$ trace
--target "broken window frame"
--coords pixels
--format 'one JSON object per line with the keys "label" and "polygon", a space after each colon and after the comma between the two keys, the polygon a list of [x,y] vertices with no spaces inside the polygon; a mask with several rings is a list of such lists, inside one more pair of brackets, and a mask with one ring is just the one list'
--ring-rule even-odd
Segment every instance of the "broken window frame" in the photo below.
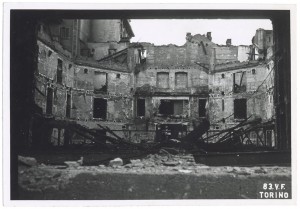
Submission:
{"label": "broken window frame", "polygon": [[[233,93],[241,93],[246,92],[247,88],[247,84],[245,83],[243,83],[243,79],[246,79],[246,71],[241,71],[243,72],[237,72],[233,73]],[[236,82],[236,76],[237,74],[241,74],[239,83]],[[245,80],[244,80],[245,82],[247,81]]]}
{"label": "broken window frame", "polygon": [[[105,72],[94,71],[94,75],[95,73],[94,77],[96,74],[105,74],[105,78],[106,76],[105,80],[106,80],[104,85],[101,85],[103,86],[99,89],[96,89],[94,85],[94,93],[96,94],[100,93],[105,94],[108,92],[108,74],[109,73]],[[95,80],[94,81],[95,83]]]}

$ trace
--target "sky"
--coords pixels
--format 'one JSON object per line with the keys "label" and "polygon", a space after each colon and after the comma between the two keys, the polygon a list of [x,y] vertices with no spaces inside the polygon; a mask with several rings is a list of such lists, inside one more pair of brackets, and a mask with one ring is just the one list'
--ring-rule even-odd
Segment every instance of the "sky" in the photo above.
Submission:
{"label": "sky", "polygon": [[193,35],[198,34],[206,34],[208,32],[212,32],[212,41],[217,44],[224,45],[226,44],[226,40],[231,38],[232,42],[232,45],[251,45],[252,37],[255,35],[256,29],[261,28],[268,30],[272,30],[272,24],[270,20],[264,19],[246,19],[241,20],[235,19],[235,20],[213,19],[165,19],[131,19],[131,26],[135,35],[131,40],[131,42],[148,42],[153,43],[156,45],[175,44],[179,46],[183,45],[185,42],[186,33],[189,32]]}

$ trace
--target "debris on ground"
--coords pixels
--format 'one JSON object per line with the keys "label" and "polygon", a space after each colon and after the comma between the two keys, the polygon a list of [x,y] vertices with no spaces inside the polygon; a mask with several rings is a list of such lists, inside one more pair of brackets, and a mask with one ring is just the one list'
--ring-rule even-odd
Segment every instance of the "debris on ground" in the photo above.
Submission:
{"label": "debris on ground", "polygon": [[36,166],[38,164],[36,159],[32,157],[28,157],[18,156],[18,162],[24,165],[29,166]]}
{"label": "debris on ground", "polygon": [[65,161],[64,164],[65,164],[69,167],[74,167],[75,168],[81,165],[76,161]]}
{"label": "debris on ground", "polygon": [[116,158],[114,159],[109,162],[109,166],[113,167],[122,166],[123,164],[123,160],[120,158]]}

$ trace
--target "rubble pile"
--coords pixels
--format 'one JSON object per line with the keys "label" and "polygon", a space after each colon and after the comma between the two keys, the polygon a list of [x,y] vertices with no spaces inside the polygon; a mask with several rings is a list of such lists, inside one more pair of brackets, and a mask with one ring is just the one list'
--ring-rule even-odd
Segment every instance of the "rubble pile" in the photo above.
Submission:
{"label": "rubble pile", "polygon": [[[274,166],[270,167],[265,166],[245,167],[220,166],[214,167],[201,164],[196,164],[192,155],[178,155],[152,154],[140,159],[131,159],[130,163],[124,164],[121,158],[112,159],[108,165],[88,166],[84,166],[80,165],[80,161],[66,161],[65,165],[50,165],[38,164],[30,166],[20,163],[18,171],[18,183],[23,199],[54,199],[58,197],[63,199],[65,192],[69,194],[72,199],[75,191],[83,195],[80,190],[73,190],[73,188],[86,188],[86,191],[93,191],[97,188],[102,191],[108,187],[119,188],[119,183],[128,188],[127,192],[133,192],[133,188],[144,180],[136,181],[131,179],[143,179],[145,174],[146,179],[156,182],[161,180],[161,178],[167,178],[166,182],[173,181],[173,179],[178,179],[178,184],[182,182],[183,177],[185,182],[196,178],[195,182],[204,181],[208,181],[223,182],[223,179],[238,179],[237,182],[241,183],[240,179],[245,179],[245,177],[250,177],[246,184],[251,186],[252,179],[288,179],[291,175],[291,168]],[[164,191],[166,190],[165,185],[157,184],[154,188]],[[119,182],[111,186],[111,180]],[[27,157],[21,157],[19,162],[23,161]],[[173,184],[169,182],[167,187]]]}

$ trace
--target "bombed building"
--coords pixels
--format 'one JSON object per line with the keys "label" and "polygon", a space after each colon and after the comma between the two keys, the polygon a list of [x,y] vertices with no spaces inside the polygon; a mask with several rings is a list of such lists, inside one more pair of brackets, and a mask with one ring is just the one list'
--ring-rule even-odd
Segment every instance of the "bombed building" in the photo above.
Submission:
{"label": "bombed building", "polygon": [[[127,50],[130,38],[134,35],[129,24],[128,20],[56,20],[46,24],[41,21],[38,36],[38,45],[39,49],[38,60],[38,71],[36,75],[35,101],[39,108],[41,108],[40,112],[47,117],[54,117],[61,120],[70,120],[75,121],[80,124],[82,123],[91,128],[96,128],[97,126],[95,122],[102,121],[111,127],[120,128],[132,118],[132,91],[133,79],[131,71],[127,65],[127,57],[122,51]],[[64,130],[54,128],[52,137],[59,139],[52,143],[58,144],[63,143]],[[101,62],[98,60],[118,54],[117,62],[105,61]],[[33,136],[33,140],[38,137]]]}
{"label": "bombed building", "polygon": [[258,29],[252,41],[254,43],[246,49],[241,51],[245,52],[242,56],[248,55],[248,60],[232,60],[222,63],[216,63],[211,71],[210,83],[209,84],[210,89],[209,102],[209,117],[211,124],[211,129],[225,129],[235,125],[248,118],[261,118],[265,126],[250,132],[247,138],[248,143],[256,142],[262,146],[275,146],[274,126],[275,118],[275,112],[273,99],[274,95],[274,73],[273,69],[274,65],[273,56],[272,31],[266,31],[262,29]]}
{"label": "bombed building", "polygon": [[[40,112],[43,116],[65,121],[72,121],[92,129],[98,129],[99,125],[109,127],[118,137],[124,137],[133,142],[150,142],[182,138],[192,131],[206,118],[211,122],[210,130],[221,130],[232,127],[244,120],[251,118],[261,117],[264,122],[271,122],[269,128],[252,134],[248,137],[250,143],[252,139],[267,134],[269,146],[275,146],[274,124],[272,120],[274,116],[273,95],[274,80],[272,70],[272,31],[258,30],[253,38],[251,46],[233,46],[230,39],[226,40],[226,45],[213,44],[211,32],[203,35],[187,33],[186,42],[183,46],[169,45],[156,46],[150,43],[130,43],[130,39],[134,36],[129,20],[124,19],[100,20],[69,20],[63,19],[40,22],[38,34],[38,71],[36,75],[35,102]],[[87,141],[83,137],[77,134],[68,134],[64,128],[55,127],[48,130],[48,137],[42,142],[39,131],[41,124],[38,120],[34,126],[32,143],[61,145],[71,143],[80,143]]]}
{"label": "bombed building", "polygon": [[[179,19],[178,14],[185,14],[181,17],[200,19],[255,19],[260,18],[273,25],[272,30],[257,29],[253,31],[252,45],[235,45],[235,37],[224,37],[224,44],[216,43],[216,32],[201,34],[187,32],[183,37],[184,45],[159,45],[143,42],[133,42],[136,31],[131,28],[136,22],[126,18],[140,19],[146,16],[154,22],[167,17],[160,12],[143,10],[142,15],[133,11],[86,10],[70,11],[63,10],[59,11],[44,10],[39,13],[20,10],[11,14],[10,106],[11,128],[10,146],[3,150],[10,155],[10,189],[7,193],[14,200],[92,200],[183,199],[262,198],[257,186],[259,182],[283,182],[286,187],[285,193],[291,198],[291,178],[290,75],[291,71],[290,24],[290,13],[285,11],[233,11],[212,10],[163,11],[170,18]],[[263,195],[269,194],[266,190]],[[9,162],[5,160],[6,167]]]}

